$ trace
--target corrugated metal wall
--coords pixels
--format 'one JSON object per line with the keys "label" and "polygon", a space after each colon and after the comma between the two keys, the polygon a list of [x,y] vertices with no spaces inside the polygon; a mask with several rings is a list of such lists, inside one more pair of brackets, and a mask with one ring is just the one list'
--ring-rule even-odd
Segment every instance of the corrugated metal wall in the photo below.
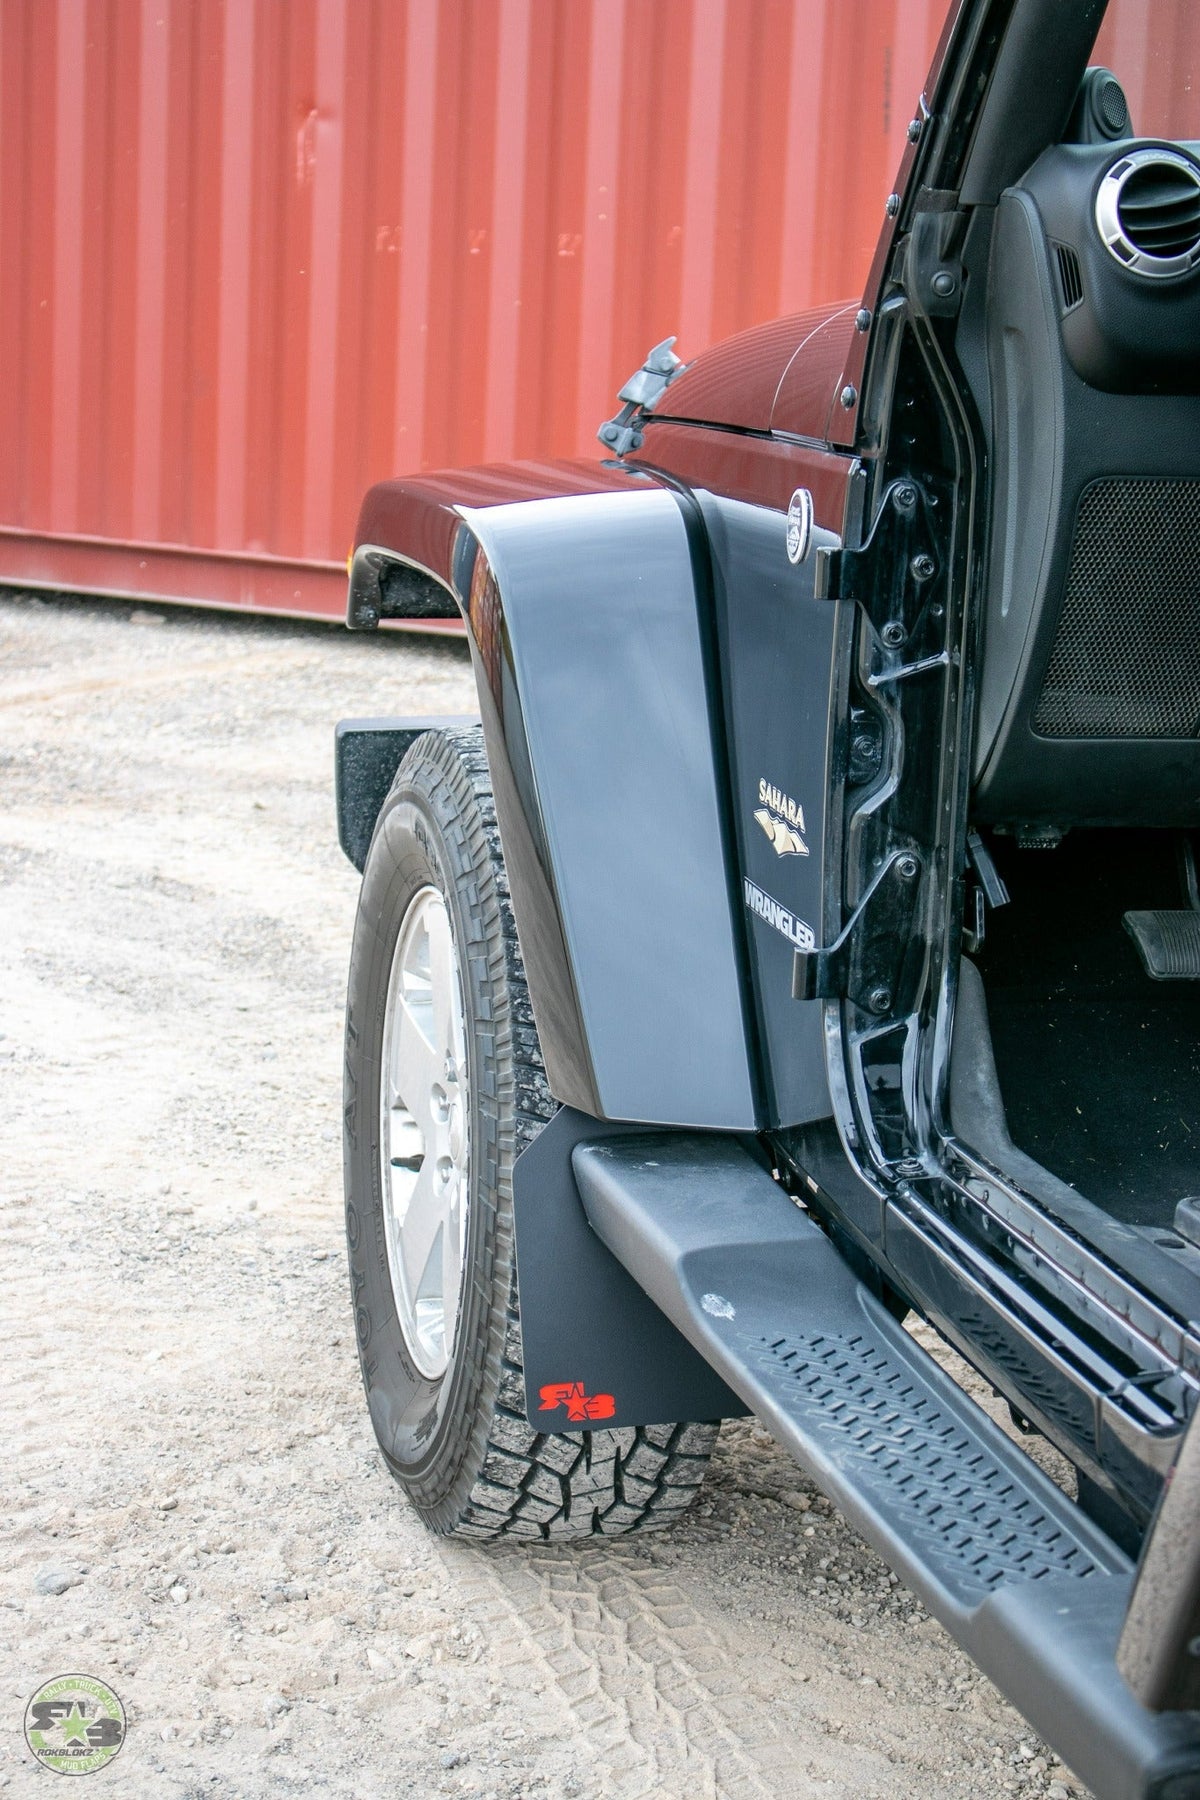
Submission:
{"label": "corrugated metal wall", "polygon": [[945,0],[266,0],[0,0],[0,577],[326,612],[342,608],[341,573],[362,488],[380,476],[420,466],[545,453],[589,453],[618,386],[654,340],[677,330],[685,353],[776,312],[858,291]]}
{"label": "corrugated metal wall", "polygon": [[860,290],[904,137],[947,7],[934,0],[0,0],[0,578],[316,612],[341,611],[342,569],[363,487],[387,473],[484,459],[595,451],[594,430],[651,342],[676,331],[685,356],[752,322]]}

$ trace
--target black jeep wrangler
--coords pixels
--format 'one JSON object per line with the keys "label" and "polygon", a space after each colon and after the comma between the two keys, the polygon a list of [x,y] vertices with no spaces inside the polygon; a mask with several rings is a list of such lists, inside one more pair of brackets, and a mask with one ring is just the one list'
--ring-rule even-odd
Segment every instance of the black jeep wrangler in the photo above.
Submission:
{"label": "black jeep wrangler", "polygon": [[[681,364],[668,341],[631,380],[594,463],[520,464],[381,483],[364,500],[350,582],[349,624],[462,615],[477,677],[480,719],[346,721],[336,741],[340,837],[363,876],[349,987],[345,1105],[346,1217],[362,1372],[382,1455],[433,1530],[555,1539],[665,1525],[695,1494],[720,1419],[752,1409],[1098,1796],[1200,1795],[1200,1424],[1200,1111],[1200,141],[1200,104],[1165,26],[1180,8],[1152,0],[1096,50],[1104,0],[958,0],[918,106],[863,301],[784,319]],[[1076,1470],[1075,1492],[1057,1487],[902,1328],[908,1311],[927,1319]],[[1124,46],[1159,114],[1133,120],[1110,39]]]}

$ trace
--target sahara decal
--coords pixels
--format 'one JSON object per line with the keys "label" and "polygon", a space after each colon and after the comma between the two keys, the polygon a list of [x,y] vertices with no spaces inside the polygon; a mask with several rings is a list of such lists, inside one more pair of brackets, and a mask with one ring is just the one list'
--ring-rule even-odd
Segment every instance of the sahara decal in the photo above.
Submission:
{"label": "sahara decal", "polygon": [[803,835],[806,829],[802,806],[764,779],[760,779],[758,786],[759,808],[754,812],[754,817],[768,837],[778,855],[809,855],[808,848]]}
{"label": "sahara decal", "polygon": [[748,878],[744,878],[744,897],[746,907],[761,920],[783,935],[800,950],[807,951],[815,948],[815,936],[809,925],[795,918],[791,911],[767,894]]}
{"label": "sahara decal", "polygon": [[554,1411],[565,1404],[569,1423],[582,1423],[613,1417],[616,1409],[614,1396],[607,1394],[586,1395],[582,1381],[547,1385],[540,1388],[540,1411]]}

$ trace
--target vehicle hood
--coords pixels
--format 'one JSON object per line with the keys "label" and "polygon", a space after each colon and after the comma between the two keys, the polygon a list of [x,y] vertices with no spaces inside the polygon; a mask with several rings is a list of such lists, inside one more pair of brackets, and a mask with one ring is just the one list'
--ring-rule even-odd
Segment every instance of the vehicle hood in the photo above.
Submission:
{"label": "vehicle hood", "polygon": [[854,326],[857,302],[842,302],[786,316],[749,329],[702,352],[671,385],[655,409],[655,418],[671,418],[748,431],[776,430],[824,439],[831,405],[838,388]]}

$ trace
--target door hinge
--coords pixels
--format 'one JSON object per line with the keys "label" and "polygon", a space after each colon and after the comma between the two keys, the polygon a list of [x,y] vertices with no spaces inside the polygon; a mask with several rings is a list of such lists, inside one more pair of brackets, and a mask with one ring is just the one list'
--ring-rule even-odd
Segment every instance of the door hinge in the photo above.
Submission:
{"label": "door hinge", "polygon": [[[864,543],[858,547],[822,546],[816,552],[814,594],[817,599],[858,601],[868,604],[873,616],[882,619],[905,614],[913,584],[925,588],[937,571],[933,535],[925,519],[924,496],[916,481],[903,477],[890,483]],[[877,605],[883,596],[894,605]]]}
{"label": "door hinge", "polygon": [[892,856],[868,891],[835,943],[825,948],[794,952],[792,989],[793,999],[845,999],[878,1018],[903,1016],[910,1009],[924,954],[922,945],[914,940],[914,923],[921,886],[921,860],[914,851],[902,850]]}

